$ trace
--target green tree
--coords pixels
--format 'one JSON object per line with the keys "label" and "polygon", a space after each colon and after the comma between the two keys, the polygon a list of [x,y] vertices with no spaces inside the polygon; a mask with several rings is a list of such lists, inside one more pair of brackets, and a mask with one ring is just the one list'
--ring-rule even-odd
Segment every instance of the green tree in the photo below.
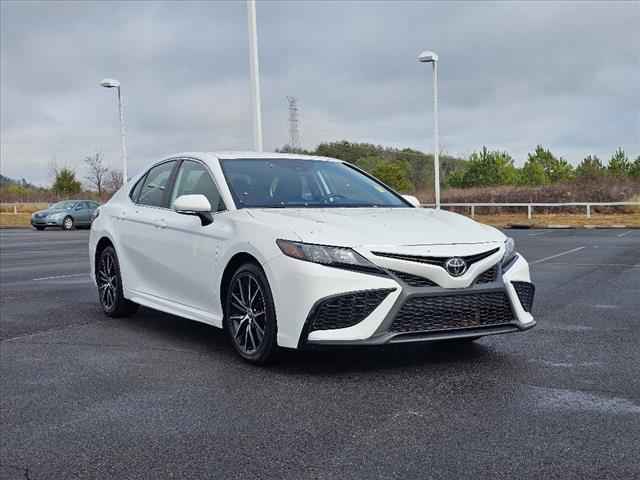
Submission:
{"label": "green tree", "polygon": [[76,181],[75,173],[71,168],[67,167],[57,170],[56,169],[54,183],[52,188],[55,193],[62,196],[69,196],[77,194],[81,191],[81,184],[77,179]]}
{"label": "green tree", "polygon": [[607,170],[609,174],[615,176],[620,177],[628,175],[632,165],[625,153],[623,149],[620,146],[612,156],[610,160],[608,165]]}
{"label": "green tree", "polygon": [[402,149],[395,157],[399,160],[405,163],[407,172],[409,179],[414,186],[425,186],[433,183],[433,155],[428,155],[418,151],[410,149]]}
{"label": "green tree", "polygon": [[447,175],[446,180],[446,186],[453,188],[464,188],[465,184],[464,181],[465,169],[464,167],[453,171]]}
{"label": "green tree", "polygon": [[598,157],[594,155],[589,155],[583,159],[576,169],[576,175],[581,178],[592,179],[596,179],[600,177],[605,174],[606,170],[602,163]]}
{"label": "green tree", "polygon": [[631,177],[640,179],[640,155],[638,155],[638,156],[631,164],[629,170],[629,176]]}
{"label": "green tree", "polygon": [[[541,166],[544,172],[545,179],[538,185],[570,180],[573,176],[573,167],[567,161],[562,158],[557,158],[551,153],[549,149],[544,149],[542,145],[538,145],[533,153],[529,153],[524,168],[532,164],[536,164]],[[539,172],[539,168],[534,167],[530,167],[528,171],[530,173],[535,172],[538,177],[540,181]],[[533,183],[528,183],[531,185],[537,185]]]}
{"label": "green tree", "polygon": [[495,151],[490,151],[484,146],[480,152],[473,152],[470,157],[465,169],[462,179],[461,186],[466,187],[505,185],[516,184],[518,177],[518,173],[513,163],[513,159],[507,152]]}
{"label": "green tree", "polygon": [[538,186],[550,183],[549,178],[542,164],[538,162],[528,160],[520,171],[519,174],[518,185]]}
{"label": "green tree", "polygon": [[393,161],[383,161],[380,162],[373,168],[372,175],[379,179],[384,183],[398,191],[406,193],[412,191],[414,187],[409,179],[409,175],[405,164]]}

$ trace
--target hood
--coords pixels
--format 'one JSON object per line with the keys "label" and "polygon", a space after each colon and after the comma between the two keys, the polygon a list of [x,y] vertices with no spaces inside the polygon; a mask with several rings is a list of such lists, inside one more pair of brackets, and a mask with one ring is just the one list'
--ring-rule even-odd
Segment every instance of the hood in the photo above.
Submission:
{"label": "hood", "polygon": [[500,231],[492,227],[478,223],[462,215],[441,210],[418,208],[362,208],[290,209],[252,209],[247,212],[261,223],[287,231],[293,231],[303,242],[356,247],[365,245],[394,246],[445,245],[449,244],[472,244],[504,241],[505,237]]}
{"label": "hood", "polygon": [[43,209],[45,210],[36,211],[35,214],[38,215],[44,215],[46,216],[58,213],[66,212],[65,211],[64,209]]}

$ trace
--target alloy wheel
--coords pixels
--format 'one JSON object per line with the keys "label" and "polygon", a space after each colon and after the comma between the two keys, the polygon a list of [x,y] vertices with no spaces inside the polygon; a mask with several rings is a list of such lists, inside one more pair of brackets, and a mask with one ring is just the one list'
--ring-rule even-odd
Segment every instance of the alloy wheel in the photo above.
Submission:
{"label": "alloy wheel", "polygon": [[241,351],[246,354],[253,354],[260,348],[265,337],[266,325],[266,307],[264,291],[257,279],[249,272],[237,276],[231,287],[231,296],[229,321],[233,340]]}
{"label": "alloy wheel", "polygon": [[115,264],[115,259],[111,253],[105,253],[101,259],[98,275],[98,285],[100,300],[105,310],[110,311],[114,309],[117,299],[117,293],[118,277]]}
{"label": "alloy wheel", "polygon": [[67,217],[66,219],[65,217],[63,224],[65,229],[70,231],[73,226],[73,220],[71,217]]}

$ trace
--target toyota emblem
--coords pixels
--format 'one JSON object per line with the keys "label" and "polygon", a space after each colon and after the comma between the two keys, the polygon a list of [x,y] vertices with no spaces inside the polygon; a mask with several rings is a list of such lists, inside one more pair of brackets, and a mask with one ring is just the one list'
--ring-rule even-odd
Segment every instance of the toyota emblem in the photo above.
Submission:
{"label": "toyota emblem", "polygon": [[454,277],[458,277],[462,275],[466,272],[467,268],[467,264],[464,259],[458,257],[454,257],[447,260],[445,264],[445,268],[450,275]]}

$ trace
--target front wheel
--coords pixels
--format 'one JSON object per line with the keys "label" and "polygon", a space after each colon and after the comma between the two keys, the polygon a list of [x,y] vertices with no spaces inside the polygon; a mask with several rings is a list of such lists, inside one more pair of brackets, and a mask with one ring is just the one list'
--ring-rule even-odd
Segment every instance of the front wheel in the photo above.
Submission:
{"label": "front wheel", "polygon": [[123,294],[122,281],[118,259],[114,248],[109,246],[104,249],[100,254],[96,274],[99,298],[103,311],[107,316],[115,318],[129,316],[136,312],[138,305],[126,299]]}
{"label": "front wheel", "polygon": [[260,267],[252,263],[248,263],[243,265],[237,270],[232,278],[227,290],[225,305],[225,328],[235,349],[242,358],[252,363],[259,364],[264,364],[272,359],[277,349],[277,324],[272,295],[266,276]]}
{"label": "front wheel", "polygon": [[35,226],[34,228],[39,231],[42,231],[46,228],[43,226]]}
{"label": "front wheel", "polygon": [[72,217],[68,216],[66,217],[65,217],[62,224],[62,228],[65,230],[72,230],[74,226],[74,221]]}

